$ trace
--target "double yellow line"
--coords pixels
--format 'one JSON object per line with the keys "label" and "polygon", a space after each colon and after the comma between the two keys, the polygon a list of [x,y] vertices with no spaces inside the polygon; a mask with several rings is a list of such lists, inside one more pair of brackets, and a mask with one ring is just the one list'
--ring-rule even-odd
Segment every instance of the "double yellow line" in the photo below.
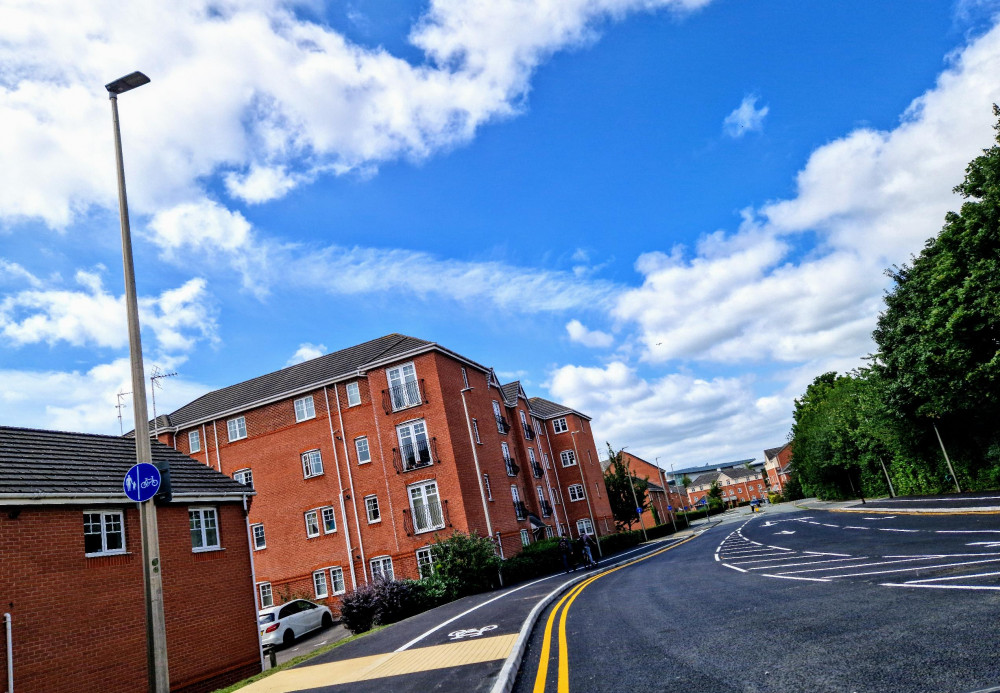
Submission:
{"label": "double yellow line", "polygon": [[590,584],[603,577],[626,567],[634,565],[675,548],[693,539],[698,535],[693,535],[681,541],[595,575],[574,586],[557,604],[552,610],[547,620],[533,693],[545,693],[551,649],[552,632],[557,614],[559,618],[558,632],[559,636],[558,659],[558,693],[569,693],[569,683],[568,645],[566,638],[566,621],[569,610],[576,598]]}

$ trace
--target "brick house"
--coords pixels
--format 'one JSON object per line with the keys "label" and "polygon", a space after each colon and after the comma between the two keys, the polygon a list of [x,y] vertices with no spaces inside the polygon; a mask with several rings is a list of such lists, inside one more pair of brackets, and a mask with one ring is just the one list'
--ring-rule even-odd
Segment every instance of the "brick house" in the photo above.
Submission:
{"label": "brick house", "polygon": [[[669,522],[671,513],[683,508],[688,502],[686,496],[677,490],[677,485],[669,481],[669,472],[623,449],[621,453],[636,478],[645,479],[648,483],[648,491],[649,504],[656,509],[660,523]],[[601,460],[602,468],[606,471],[610,464],[610,460]],[[651,517],[645,515],[644,519],[648,525],[652,522]]]}
{"label": "brick house", "polygon": [[493,537],[499,553],[507,558],[538,537],[589,530],[601,534],[614,531],[588,416],[548,400],[527,397],[519,382],[501,385],[493,370],[434,343],[398,334],[392,334],[211,392],[177,409],[158,422],[160,440],[255,488],[258,493],[250,512],[260,606],[303,595],[336,606],[340,595],[380,575],[415,578],[432,571],[431,545],[437,536],[459,531]]}
{"label": "brick house", "polygon": [[722,499],[725,504],[734,506],[756,500],[764,499],[768,496],[762,471],[758,469],[749,469],[745,467],[730,467],[723,470],[705,473],[700,475],[693,480],[688,489],[688,496],[692,507],[700,502],[708,493],[713,483],[717,484],[722,492]]}
{"label": "brick house", "polygon": [[784,493],[784,488],[788,481],[792,459],[792,442],[788,442],[781,447],[764,450],[765,463],[764,467],[771,492]]}
{"label": "brick house", "polygon": [[[0,611],[10,614],[12,662],[6,660],[6,633],[0,629],[0,670],[5,678],[12,663],[15,691],[49,693],[91,691],[132,693],[147,688],[145,605],[140,525],[137,505],[126,498],[122,486],[125,473],[135,462],[134,440],[117,437],[0,427]],[[153,442],[153,459],[170,461],[174,500],[157,509],[171,691],[211,691],[259,672],[262,666],[252,593],[254,584],[245,509],[251,490],[175,451]],[[196,518],[201,527],[191,530]]]}

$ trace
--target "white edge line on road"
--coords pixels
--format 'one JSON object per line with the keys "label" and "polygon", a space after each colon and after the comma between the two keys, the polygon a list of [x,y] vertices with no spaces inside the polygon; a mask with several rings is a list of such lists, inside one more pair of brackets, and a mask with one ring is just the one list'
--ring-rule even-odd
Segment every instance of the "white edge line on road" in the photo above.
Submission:
{"label": "white edge line on road", "polygon": [[719,553],[717,550],[714,555],[715,561],[718,562],[720,561]]}
{"label": "white edge line on road", "polygon": [[[941,589],[977,590],[1000,590],[1000,586],[973,586],[951,585],[918,584],[904,583],[880,583],[881,586],[918,588]],[[987,689],[990,690],[1000,690],[1000,689]]]}
{"label": "white edge line on road", "polygon": [[[938,569],[963,565],[977,564],[994,562],[1000,562],[1000,559],[990,559],[982,561],[970,561],[927,566],[917,566],[909,568],[905,568],[881,571],[875,571],[832,576],[832,578],[839,578],[854,577],[892,573],[901,572],[908,572],[916,570]],[[1000,589],[999,587],[993,589]]]}
{"label": "white edge line on road", "polygon": [[989,573],[965,574],[958,576],[942,577],[907,581],[907,584],[914,584],[932,582],[965,579],[969,579],[979,577],[986,577],[1000,575],[1000,572],[987,572]]}
{"label": "white edge line on road", "polygon": [[911,529],[905,529],[883,528],[876,528],[880,531],[894,532],[898,532],[913,533],[918,532],[921,530]]}
{"label": "white edge line on road", "polygon": [[938,530],[934,533],[959,534],[970,534],[983,533],[1000,534],[1000,530]]}
{"label": "white edge line on road", "polygon": [[724,566],[740,572],[746,574],[747,570],[737,567],[728,563],[723,563]]}
{"label": "white edge line on road", "polygon": [[807,581],[826,582],[830,582],[830,579],[795,577],[782,575],[770,574],[760,574],[766,577],[776,578],[781,579],[798,580]]}
{"label": "white edge line on road", "polygon": [[835,528],[839,528],[840,527],[839,525],[824,523],[822,523],[822,526]]}

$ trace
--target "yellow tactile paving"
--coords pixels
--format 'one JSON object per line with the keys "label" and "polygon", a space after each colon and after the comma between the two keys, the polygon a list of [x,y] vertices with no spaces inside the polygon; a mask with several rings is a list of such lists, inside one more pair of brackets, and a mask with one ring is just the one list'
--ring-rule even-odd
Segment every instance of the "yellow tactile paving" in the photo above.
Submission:
{"label": "yellow tactile paving", "polygon": [[240,689],[249,693],[282,693],[399,675],[504,659],[509,655],[517,638],[517,633],[486,638],[480,638],[394,653],[389,653],[285,670]]}

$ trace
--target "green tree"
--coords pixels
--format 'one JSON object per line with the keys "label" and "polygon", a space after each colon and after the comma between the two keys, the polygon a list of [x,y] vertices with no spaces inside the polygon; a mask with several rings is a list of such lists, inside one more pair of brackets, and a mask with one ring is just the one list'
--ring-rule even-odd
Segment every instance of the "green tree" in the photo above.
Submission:
{"label": "green tree", "polygon": [[[935,422],[946,444],[963,488],[995,488],[1000,482],[1000,437],[996,424],[1000,411],[1000,201],[1000,123],[998,119],[996,144],[968,164],[964,181],[953,190],[966,200],[958,213],[948,212],[943,228],[910,263],[887,271],[896,285],[885,298],[886,308],[873,335],[878,348],[873,368],[878,372],[884,404],[894,420],[913,467],[902,476],[928,491],[940,490],[946,473],[932,426]],[[994,104],[994,115],[1000,119],[1000,109]]]}
{"label": "green tree", "polygon": [[611,445],[607,442],[609,465],[604,475],[604,479],[609,501],[616,525],[619,530],[625,529],[631,530],[633,524],[639,522],[639,516],[636,511],[637,507],[648,508],[647,488],[649,480],[637,478],[632,472],[628,463],[624,458],[621,450],[615,452]]}

